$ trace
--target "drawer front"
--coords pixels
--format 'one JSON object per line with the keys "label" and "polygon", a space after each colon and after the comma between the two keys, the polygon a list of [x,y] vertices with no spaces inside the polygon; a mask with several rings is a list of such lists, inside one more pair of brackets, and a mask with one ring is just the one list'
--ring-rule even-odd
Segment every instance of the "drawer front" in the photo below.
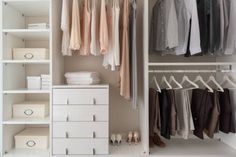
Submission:
{"label": "drawer front", "polygon": [[108,138],[108,122],[54,122],[53,125],[53,137],[56,138]]}
{"label": "drawer front", "polygon": [[65,104],[75,104],[79,105],[96,104],[108,105],[109,103],[109,96],[108,89],[56,89],[54,90],[53,91],[53,104],[58,104],[56,105]]}
{"label": "drawer front", "polygon": [[53,155],[94,155],[104,155],[109,153],[109,148],[108,150],[109,144],[109,143],[108,139],[53,139]]}
{"label": "drawer front", "polygon": [[13,117],[16,118],[43,118],[47,116],[48,116],[49,112],[48,105],[47,106],[45,105],[14,105],[13,108]]}
{"label": "drawer front", "polygon": [[53,108],[53,121],[56,122],[97,122],[106,122],[108,121],[109,113],[108,105],[101,105],[97,106],[87,105],[78,105],[80,106],[75,105],[71,106],[72,105],[54,105]]}
{"label": "drawer front", "polygon": [[28,48],[24,49],[25,48],[21,49],[13,49],[13,60],[43,60],[48,59],[48,50],[46,49],[26,49]]}
{"label": "drawer front", "polygon": [[43,136],[34,137],[28,136],[29,137],[25,136],[27,137],[15,137],[15,147],[21,149],[47,149],[48,147],[48,138]]}

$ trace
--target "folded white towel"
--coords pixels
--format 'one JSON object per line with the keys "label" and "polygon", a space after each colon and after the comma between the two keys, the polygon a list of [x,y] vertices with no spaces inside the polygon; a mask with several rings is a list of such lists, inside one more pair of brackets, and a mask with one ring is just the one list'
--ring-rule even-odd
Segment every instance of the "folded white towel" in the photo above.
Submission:
{"label": "folded white towel", "polygon": [[95,79],[90,78],[88,79],[67,79],[67,84],[72,85],[88,85],[99,84],[100,83],[100,79],[99,78]]}
{"label": "folded white towel", "polygon": [[83,71],[85,72],[70,72],[65,74],[65,77],[68,78],[99,78],[99,73],[95,72],[89,72]]}

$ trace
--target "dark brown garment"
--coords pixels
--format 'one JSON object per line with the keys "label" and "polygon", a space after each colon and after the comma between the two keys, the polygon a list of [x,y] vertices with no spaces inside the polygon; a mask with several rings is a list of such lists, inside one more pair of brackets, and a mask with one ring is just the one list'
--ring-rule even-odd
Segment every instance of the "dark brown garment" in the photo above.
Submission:
{"label": "dark brown garment", "polygon": [[166,139],[170,139],[171,131],[171,100],[168,90],[164,89],[160,91],[162,92],[160,93],[159,94],[160,106],[161,128],[161,136],[165,137]]}
{"label": "dark brown garment", "polygon": [[229,132],[235,133],[235,126],[233,118],[232,107],[230,98],[230,94],[229,89],[224,89],[224,92],[220,93],[220,99],[219,97],[220,103],[221,112],[220,117],[220,131],[224,132],[225,133],[231,133]]}
{"label": "dark brown garment", "polygon": [[170,96],[171,110],[171,115],[170,119],[171,121],[171,135],[174,136],[176,135],[177,125],[177,111],[176,102],[176,98],[175,91],[173,90],[168,90],[169,98]]}
{"label": "dark brown garment", "polygon": [[160,127],[160,115],[159,98],[158,91],[152,88],[150,88],[149,91],[149,136],[154,136],[154,130],[155,126]]}
{"label": "dark brown garment", "polygon": [[195,129],[193,134],[201,139],[203,139],[204,138],[203,133],[204,130],[207,122],[208,116],[213,107],[213,102],[211,98],[210,93],[205,89],[194,89],[192,93],[191,109],[193,117],[194,125]]}
{"label": "dark brown garment", "polygon": [[207,135],[209,138],[213,138],[214,137],[214,133],[217,132],[218,132],[219,128],[219,122],[220,110],[219,97],[219,93],[218,91],[214,91],[214,93],[210,93],[213,103],[213,107],[208,117],[206,125],[206,129],[204,131]]}

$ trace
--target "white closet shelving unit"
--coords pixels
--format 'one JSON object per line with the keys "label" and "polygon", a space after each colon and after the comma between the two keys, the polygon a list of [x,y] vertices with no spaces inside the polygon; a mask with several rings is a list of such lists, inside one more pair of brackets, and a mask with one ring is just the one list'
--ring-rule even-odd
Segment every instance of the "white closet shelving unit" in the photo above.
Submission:
{"label": "white closet shelving unit", "polygon": [[[149,33],[151,20],[152,10],[156,0],[145,0],[144,3],[144,16],[143,20],[144,26],[143,30],[144,36],[143,38],[144,48],[144,107],[146,124],[144,128],[148,128],[148,117],[149,111],[148,107],[149,101],[149,88],[151,83],[151,79],[153,75],[157,76],[159,80],[163,75],[168,76],[171,74],[157,74],[149,73],[149,70],[179,70],[193,70],[200,69],[204,70],[209,69],[224,68],[232,67],[232,70],[235,70],[236,60],[236,56],[223,57],[205,56],[196,56],[188,58],[183,57],[179,56],[169,56],[171,55],[163,56],[155,54],[150,54],[149,49]],[[156,147],[152,148],[146,147],[147,152],[150,152],[150,156],[181,156],[185,155],[190,156],[236,156],[236,134],[224,134],[220,133],[217,137],[218,138],[213,140],[205,138],[205,140],[200,140],[195,137],[192,137],[188,140],[184,140],[180,138],[173,138],[170,140],[164,140],[168,146],[163,149]],[[215,75],[219,81],[222,76],[219,72]],[[176,73],[176,78],[181,79],[184,74],[177,75]],[[189,76],[194,78],[197,74],[188,74],[194,76]],[[202,75],[206,75],[207,78],[210,74],[200,74]],[[230,74],[235,78],[235,73]],[[172,75],[175,75],[173,72]],[[145,133],[148,135],[148,132]]]}
{"label": "white closet shelving unit", "polygon": [[[0,0],[0,31],[1,71],[1,110],[1,132],[0,137],[1,141],[0,156],[13,157],[29,157],[33,156],[44,157],[50,156],[50,147],[45,150],[37,150],[15,149],[14,144],[14,135],[28,127],[51,127],[51,115],[45,118],[37,119],[12,118],[12,105],[15,103],[19,103],[23,101],[49,101],[49,105],[51,102],[51,86],[49,90],[27,90],[27,76],[39,76],[42,74],[49,74],[51,77],[52,71],[52,58],[51,56],[52,52],[51,39],[52,35],[51,26],[51,0]],[[13,60],[12,55],[12,48],[44,48],[49,49],[49,60]],[[27,29],[28,23],[43,23],[48,23],[50,27],[47,29]]]}

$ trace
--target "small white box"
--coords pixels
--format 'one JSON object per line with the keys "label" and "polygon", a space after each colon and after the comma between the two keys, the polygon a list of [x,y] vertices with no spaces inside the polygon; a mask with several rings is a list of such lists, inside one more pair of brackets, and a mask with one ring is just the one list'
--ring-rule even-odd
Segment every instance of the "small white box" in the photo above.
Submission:
{"label": "small white box", "polygon": [[47,149],[49,144],[49,129],[47,128],[27,128],[18,134],[14,136],[15,142],[15,148],[20,149]]}
{"label": "small white box", "polygon": [[30,23],[32,24],[28,24],[28,29],[48,29],[49,27],[50,26],[46,23]]}
{"label": "small white box", "polygon": [[41,88],[41,77],[37,76],[29,76],[31,77],[27,77],[27,88],[30,90],[40,90]]}
{"label": "small white box", "polygon": [[48,116],[49,114],[49,102],[45,101],[27,101],[28,102],[16,103],[18,104],[13,104],[13,118],[44,118]]}
{"label": "small white box", "polygon": [[49,59],[49,54],[48,49],[42,48],[14,48],[13,51],[13,60],[45,60]]}

